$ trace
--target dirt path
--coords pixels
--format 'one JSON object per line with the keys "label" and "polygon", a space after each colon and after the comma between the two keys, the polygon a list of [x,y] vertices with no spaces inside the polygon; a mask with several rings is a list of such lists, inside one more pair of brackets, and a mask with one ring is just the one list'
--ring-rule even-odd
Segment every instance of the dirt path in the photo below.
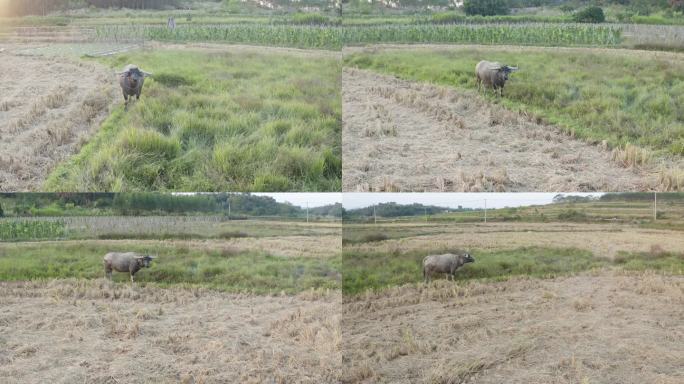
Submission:
{"label": "dirt path", "polygon": [[632,383],[682,383],[684,379],[684,276],[665,277],[647,273],[625,275],[616,271],[603,271],[599,273],[550,280],[520,279],[498,283],[473,283],[457,286],[444,280],[436,282],[428,288],[421,285],[396,288],[343,304],[343,328],[344,383]]}
{"label": "dirt path", "polygon": [[635,170],[622,168],[612,160],[610,151],[580,141],[561,133],[557,128],[537,123],[535,119],[511,112],[489,103],[472,91],[463,91],[407,81],[362,70],[345,68],[343,72],[343,191],[640,191],[652,189],[657,183],[655,170]]}
{"label": "dirt path", "polygon": [[57,57],[49,58],[17,55],[5,50],[0,55],[0,82],[2,89],[0,96],[0,191],[36,191],[55,165],[77,151],[97,129],[109,110],[116,89],[114,74],[104,67]]}
{"label": "dirt path", "polygon": [[338,381],[341,366],[339,317],[341,304],[339,293],[326,296],[271,297],[225,294],[204,290],[144,288],[131,288],[123,283],[111,288],[102,280],[92,281],[62,280],[49,283],[0,283],[0,373],[3,383],[237,383],[334,383]]}

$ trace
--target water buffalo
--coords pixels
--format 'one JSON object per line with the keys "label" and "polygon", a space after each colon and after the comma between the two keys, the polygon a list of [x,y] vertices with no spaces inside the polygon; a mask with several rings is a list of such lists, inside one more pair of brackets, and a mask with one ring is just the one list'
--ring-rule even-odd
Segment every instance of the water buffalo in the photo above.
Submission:
{"label": "water buffalo", "polygon": [[518,70],[518,67],[514,67],[506,65],[503,65],[497,62],[481,61],[476,65],[476,73],[478,88],[478,93],[483,86],[486,92],[486,87],[491,87],[495,92],[499,90],[499,96],[503,96],[503,90],[505,83],[509,78],[509,74]]}
{"label": "water buffalo", "polygon": [[139,100],[145,78],[150,76],[153,74],[142,71],[135,65],[129,63],[122,72],[118,72],[119,78],[119,84],[121,86],[126,106],[130,98],[134,96]]}
{"label": "water buffalo", "polygon": [[110,252],[105,255],[103,260],[105,272],[105,277],[111,280],[113,270],[119,272],[129,272],[130,274],[131,283],[134,283],[134,276],[142,267],[149,268],[151,260],[155,258],[154,256],[140,254],[135,252],[126,252],[122,253],[118,252]]}
{"label": "water buffalo", "polygon": [[461,267],[467,263],[471,263],[475,261],[473,257],[469,253],[462,251],[458,251],[456,254],[452,253],[437,255],[428,255],[423,260],[423,276],[426,283],[430,281],[433,275],[437,273],[443,273],[447,274],[447,281],[450,276],[452,280],[454,280],[456,271]]}

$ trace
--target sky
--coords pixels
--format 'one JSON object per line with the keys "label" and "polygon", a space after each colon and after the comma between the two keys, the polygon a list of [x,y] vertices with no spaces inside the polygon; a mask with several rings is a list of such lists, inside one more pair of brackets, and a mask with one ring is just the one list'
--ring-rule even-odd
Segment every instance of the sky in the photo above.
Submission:
{"label": "sky", "polygon": [[[457,208],[459,205],[470,208],[484,208],[485,200],[487,208],[499,208],[549,204],[557,193],[345,193],[343,197],[343,205],[345,209],[351,209],[367,207],[375,204],[393,202],[400,204],[409,204],[418,203],[426,205],[433,205],[443,207]],[[571,193],[571,195],[588,196],[599,196],[603,193]]]}
{"label": "sky", "polygon": [[253,195],[262,196],[269,196],[275,199],[276,201],[281,203],[288,202],[296,206],[306,207],[307,201],[310,208],[334,204],[342,202],[342,193],[252,193]]}

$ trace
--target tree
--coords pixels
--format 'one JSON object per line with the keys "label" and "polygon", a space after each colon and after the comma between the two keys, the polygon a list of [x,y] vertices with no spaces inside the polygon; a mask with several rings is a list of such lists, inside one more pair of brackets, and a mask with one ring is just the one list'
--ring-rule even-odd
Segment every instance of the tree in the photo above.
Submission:
{"label": "tree", "polygon": [[669,0],[670,8],[671,6],[672,10],[677,11],[684,12],[684,0]]}
{"label": "tree", "polygon": [[507,0],[464,0],[464,10],[467,15],[480,15],[485,16],[500,15],[504,15],[509,13],[510,8]]}
{"label": "tree", "polygon": [[598,7],[592,7],[588,7],[580,11],[576,12],[573,16],[574,21],[581,23],[601,23],[605,21],[605,15],[602,8]]}
{"label": "tree", "polygon": [[0,217],[4,217],[4,212],[2,208],[2,206],[0,203]]}

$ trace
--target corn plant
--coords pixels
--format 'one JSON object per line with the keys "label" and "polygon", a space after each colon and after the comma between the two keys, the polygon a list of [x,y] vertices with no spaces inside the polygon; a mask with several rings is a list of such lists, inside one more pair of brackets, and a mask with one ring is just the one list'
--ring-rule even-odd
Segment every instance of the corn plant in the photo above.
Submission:
{"label": "corn plant", "polygon": [[67,231],[64,221],[51,219],[43,220],[19,219],[3,219],[0,223],[0,241],[44,240],[45,239],[57,239],[65,237]]}

